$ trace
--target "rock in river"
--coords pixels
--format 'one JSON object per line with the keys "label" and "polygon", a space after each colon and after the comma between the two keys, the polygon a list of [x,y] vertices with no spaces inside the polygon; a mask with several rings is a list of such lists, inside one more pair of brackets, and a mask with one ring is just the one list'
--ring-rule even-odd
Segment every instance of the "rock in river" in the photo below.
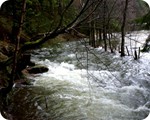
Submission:
{"label": "rock in river", "polygon": [[49,69],[47,67],[43,66],[33,66],[35,67],[27,68],[28,73],[33,74],[43,73],[48,71]]}

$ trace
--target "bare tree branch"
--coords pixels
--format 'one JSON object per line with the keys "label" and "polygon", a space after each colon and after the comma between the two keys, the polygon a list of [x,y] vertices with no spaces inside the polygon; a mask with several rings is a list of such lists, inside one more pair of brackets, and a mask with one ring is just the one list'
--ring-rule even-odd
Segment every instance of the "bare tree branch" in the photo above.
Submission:
{"label": "bare tree branch", "polygon": [[54,31],[54,32],[58,30],[61,26],[64,18],[64,16],[66,12],[70,7],[74,1],[75,0],[70,0],[70,1],[63,11],[61,15],[61,17],[58,25]]}
{"label": "bare tree branch", "polygon": [[99,6],[100,4],[103,0],[98,1],[97,3],[91,12],[86,16],[82,19],[76,23],[73,23],[75,24],[71,27],[75,27],[82,23],[90,17],[95,11]]}

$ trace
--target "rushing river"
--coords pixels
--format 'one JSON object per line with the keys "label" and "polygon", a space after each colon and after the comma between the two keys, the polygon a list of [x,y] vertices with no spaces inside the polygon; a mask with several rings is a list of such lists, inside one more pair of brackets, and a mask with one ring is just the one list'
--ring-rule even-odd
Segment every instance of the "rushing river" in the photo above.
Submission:
{"label": "rushing river", "polygon": [[[127,56],[122,58],[116,53],[104,52],[103,49],[99,48],[94,49],[88,46],[84,40],[79,41],[59,44],[58,45],[51,47],[35,50],[32,56],[32,60],[39,64],[45,65],[50,69],[47,73],[29,76],[29,78],[34,80],[33,85],[34,86],[30,86],[21,88],[14,88],[13,98],[12,103],[14,103],[10,105],[10,110],[14,116],[14,120],[141,120],[145,118],[149,114],[150,110],[150,53],[143,53],[139,60],[135,61],[132,56]],[[138,38],[143,39],[147,38],[148,32],[141,31],[137,33],[132,33],[132,39]],[[138,46],[138,42],[134,44]]]}

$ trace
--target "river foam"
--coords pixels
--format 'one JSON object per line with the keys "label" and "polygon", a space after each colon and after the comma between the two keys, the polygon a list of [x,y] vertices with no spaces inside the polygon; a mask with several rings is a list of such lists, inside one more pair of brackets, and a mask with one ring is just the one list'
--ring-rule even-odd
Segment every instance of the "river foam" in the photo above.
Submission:
{"label": "river foam", "polygon": [[[150,67],[149,69],[150,60],[149,53],[145,53],[141,54],[141,58],[137,61],[134,60],[132,56],[127,56],[121,59],[116,53],[116,55],[105,52],[101,48],[95,49],[80,43],[84,43],[84,41],[77,42],[65,43],[58,51],[59,55],[55,53],[50,53],[53,58],[55,55],[55,59],[48,59],[47,57],[49,48],[43,49],[42,55],[33,55],[33,60],[37,63],[46,65],[50,70],[46,73],[41,74],[38,76],[33,78],[35,81],[34,86],[42,86],[46,91],[46,93],[42,90],[43,94],[47,94],[48,105],[52,107],[54,112],[58,112],[58,116],[62,120],[84,120],[82,119],[89,120],[140,120],[145,118],[148,114],[150,110],[149,106],[150,94],[150,83],[149,79],[150,73]],[[140,31],[138,35],[135,31],[132,35],[132,37],[141,38],[139,39],[146,38],[147,33],[142,33],[145,31]],[[55,99],[56,104],[52,104],[51,99]],[[87,53],[87,47],[89,51]],[[50,47],[50,52],[52,49]],[[46,51],[46,53],[43,52]],[[46,56],[43,55],[46,54]]]}

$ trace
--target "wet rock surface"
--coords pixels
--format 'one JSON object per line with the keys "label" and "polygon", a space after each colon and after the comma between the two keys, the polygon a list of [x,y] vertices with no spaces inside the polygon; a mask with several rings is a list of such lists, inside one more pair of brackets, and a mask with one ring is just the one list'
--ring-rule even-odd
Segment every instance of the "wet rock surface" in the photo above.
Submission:
{"label": "wet rock surface", "polygon": [[43,66],[39,65],[41,66],[36,66],[28,68],[27,69],[28,73],[31,74],[35,74],[47,72],[49,69],[47,67]]}

